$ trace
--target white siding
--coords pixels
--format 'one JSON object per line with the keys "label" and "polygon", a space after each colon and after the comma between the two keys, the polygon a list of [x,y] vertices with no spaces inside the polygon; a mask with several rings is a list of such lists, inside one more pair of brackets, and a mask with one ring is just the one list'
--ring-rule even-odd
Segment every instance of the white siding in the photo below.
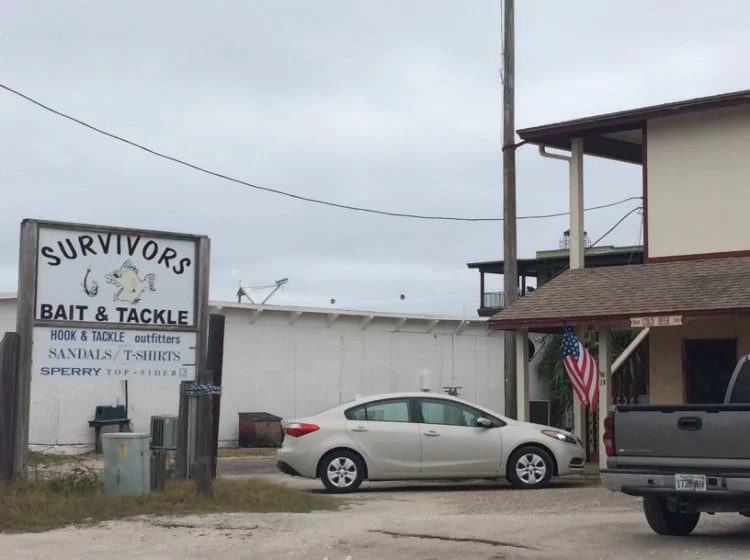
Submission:
{"label": "white siding", "polygon": [[361,328],[362,317],[341,316],[327,328],[324,315],[303,315],[292,327],[288,323],[288,315],[280,313],[264,314],[250,326],[247,312],[223,309],[227,322],[224,376],[227,384],[231,381],[234,390],[224,392],[222,399],[221,440],[237,440],[237,412],[264,411],[288,418],[309,415],[361,395],[389,392],[420,390],[420,373],[429,372],[429,389],[442,392],[444,386],[460,385],[462,397],[502,410],[504,399],[502,373],[503,353],[502,334],[488,335],[486,322],[476,320],[460,334],[455,336],[455,373],[451,361],[453,336],[449,333],[458,326],[456,322],[447,323],[429,334],[427,320],[410,320],[397,333],[395,320],[387,318],[376,319],[365,328]]}
{"label": "white siding", "polygon": [[[225,445],[238,440],[238,412],[265,411],[284,417],[308,415],[359,395],[396,391],[420,389],[420,374],[429,373],[429,389],[438,392],[448,385],[462,386],[461,396],[499,411],[504,411],[502,333],[489,333],[485,319],[473,318],[462,332],[454,337],[452,333],[460,323],[459,318],[443,318],[430,333],[428,317],[412,317],[397,331],[398,316],[377,315],[364,330],[361,323],[368,313],[342,314],[328,326],[329,310],[308,309],[291,325],[292,311],[270,306],[253,320],[253,308],[238,309],[224,303],[221,311],[226,317],[223,393],[221,404],[220,439]],[[92,449],[93,431],[86,422],[93,417],[95,405],[124,404],[125,394],[123,381],[66,380],[33,380],[31,390],[30,443],[38,449],[63,451]],[[148,432],[151,415],[178,414],[178,387],[167,388],[131,381],[128,388],[128,404],[135,431]],[[15,330],[15,300],[0,300],[0,332]],[[537,383],[532,372],[531,386],[536,387]]]}
{"label": "white siding", "polygon": [[648,122],[647,140],[648,257],[661,257],[749,250],[750,244],[747,235],[747,209],[750,205],[750,108],[740,107],[656,119]]}

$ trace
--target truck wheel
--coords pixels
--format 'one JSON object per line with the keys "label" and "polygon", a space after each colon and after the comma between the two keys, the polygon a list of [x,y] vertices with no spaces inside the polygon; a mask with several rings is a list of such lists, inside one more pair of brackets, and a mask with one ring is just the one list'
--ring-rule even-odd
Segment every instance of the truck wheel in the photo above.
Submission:
{"label": "truck wheel", "polygon": [[700,512],[690,513],[672,512],[668,510],[666,498],[656,496],[647,496],[643,498],[643,507],[645,516],[648,523],[654,532],[661,535],[680,536],[687,536],[693,531],[699,520],[700,516]]}

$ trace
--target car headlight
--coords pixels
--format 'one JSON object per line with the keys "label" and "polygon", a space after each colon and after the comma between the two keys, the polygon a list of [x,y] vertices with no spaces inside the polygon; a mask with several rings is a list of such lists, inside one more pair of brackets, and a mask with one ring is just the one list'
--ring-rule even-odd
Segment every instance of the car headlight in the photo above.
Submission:
{"label": "car headlight", "polygon": [[542,433],[547,436],[558,440],[567,443],[574,444],[578,443],[577,439],[569,435],[559,431],[553,430],[542,430]]}

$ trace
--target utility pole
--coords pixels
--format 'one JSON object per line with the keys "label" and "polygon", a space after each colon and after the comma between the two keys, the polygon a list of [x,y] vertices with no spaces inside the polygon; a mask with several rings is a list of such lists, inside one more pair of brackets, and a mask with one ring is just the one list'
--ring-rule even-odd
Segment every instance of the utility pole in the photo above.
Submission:
{"label": "utility pole", "polygon": [[[514,0],[503,0],[503,26],[502,69],[503,99],[503,138],[502,142],[503,186],[504,293],[504,308],[512,305],[518,297],[516,210],[515,120],[514,79]],[[517,418],[517,385],[515,331],[505,331],[504,374],[505,415],[511,418]]]}

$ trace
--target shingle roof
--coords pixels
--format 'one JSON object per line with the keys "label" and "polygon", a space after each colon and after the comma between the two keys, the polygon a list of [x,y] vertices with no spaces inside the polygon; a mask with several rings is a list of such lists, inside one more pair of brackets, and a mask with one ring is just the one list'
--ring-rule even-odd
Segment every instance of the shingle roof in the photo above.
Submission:
{"label": "shingle roof", "polygon": [[750,257],[741,257],[606,267],[569,270],[490,318],[490,328],[497,329],[540,328],[561,326],[563,319],[572,325],[629,324],[630,317],[635,317],[664,314],[681,314],[685,315],[734,310],[750,310]]}

